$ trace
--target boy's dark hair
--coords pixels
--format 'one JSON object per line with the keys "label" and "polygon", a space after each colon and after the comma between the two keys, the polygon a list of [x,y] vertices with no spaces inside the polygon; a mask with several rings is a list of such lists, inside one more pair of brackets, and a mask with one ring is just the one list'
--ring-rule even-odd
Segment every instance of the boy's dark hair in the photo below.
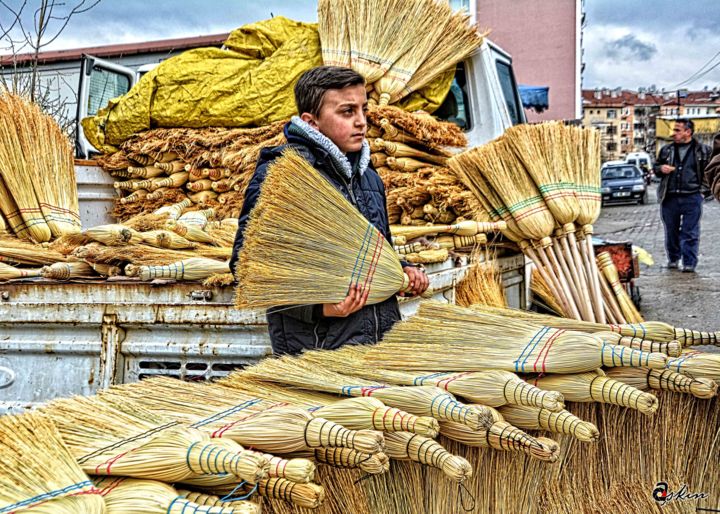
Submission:
{"label": "boy's dark hair", "polygon": [[684,128],[690,130],[691,134],[694,134],[694,122],[690,119],[684,118],[680,118],[675,120],[675,123],[679,123],[683,124]]}
{"label": "boy's dark hair", "polygon": [[365,84],[364,77],[350,68],[334,66],[318,66],[303,73],[294,88],[296,106],[299,114],[307,112],[315,116],[319,114],[323,98],[327,91],[333,89],[342,89],[346,87]]}

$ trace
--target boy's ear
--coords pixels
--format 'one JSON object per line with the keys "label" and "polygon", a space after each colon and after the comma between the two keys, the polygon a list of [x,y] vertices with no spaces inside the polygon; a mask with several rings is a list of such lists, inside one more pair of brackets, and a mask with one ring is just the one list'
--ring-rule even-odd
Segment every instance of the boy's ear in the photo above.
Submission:
{"label": "boy's ear", "polygon": [[315,116],[310,113],[306,112],[305,112],[300,115],[301,119],[312,127],[317,129],[317,125],[316,121]]}

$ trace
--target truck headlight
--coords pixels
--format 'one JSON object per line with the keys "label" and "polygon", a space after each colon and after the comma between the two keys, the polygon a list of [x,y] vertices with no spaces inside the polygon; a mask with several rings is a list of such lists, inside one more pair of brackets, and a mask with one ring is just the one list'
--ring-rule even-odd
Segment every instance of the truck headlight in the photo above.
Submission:
{"label": "truck headlight", "polygon": [[632,191],[635,192],[640,192],[645,191],[645,185],[641,184],[637,185],[632,186]]}
{"label": "truck headlight", "polygon": [[606,194],[607,194],[611,193],[611,189],[608,187],[602,187],[601,189],[601,193]]}

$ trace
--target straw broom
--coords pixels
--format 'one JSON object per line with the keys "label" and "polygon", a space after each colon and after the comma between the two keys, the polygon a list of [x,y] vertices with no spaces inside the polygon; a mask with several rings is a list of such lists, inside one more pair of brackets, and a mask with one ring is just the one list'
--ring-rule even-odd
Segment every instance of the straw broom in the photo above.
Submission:
{"label": "straw broom", "polygon": [[318,30],[321,46],[321,53],[324,65],[331,66],[350,67],[350,44],[348,30],[346,9],[342,2],[327,0],[318,0]]}
{"label": "straw broom", "polygon": [[[381,155],[385,157],[376,165],[381,166],[385,164],[387,157],[391,156],[396,158],[403,157],[411,157],[427,163],[431,163],[442,167],[446,164],[448,157],[444,155],[436,155],[413,147],[400,142],[392,141],[386,141],[381,138],[375,138],[375,143],[384,153],[375,155]],[[377,163],[373,162],[374,166]]]}
{"label": "straw broom", "polygon": [[[237,272],[239,285],[236,291],[236,306],[258,308],[288,305],[338,303],[346,297],[350,286],[354,285],[369,289],[368,304],[379,303],[407,287],[408,280],[391,245],[376,228],[363,217],[351,204],[296,152],[288,150],[270,166],[258,203],[253,212],[245,233],[245,241],[239,256]],[[313,209],[308,209],[309,202],[316,204]]]}
{"label": "straw broom", "polygon": [[201,228],[193,225],[188,225],[174,220],[170,220],[166,223],[165,227],[170,230],[190,241],[204,243],[214,245],[218,245],[218,242],[208,233]]}
{"label": "straw broom", "polygon": [[607,377],[600,369],[592,372],[567,375],[557,375],[540,377],[528,380],[538,387],[561,391],[567,401],[607,403],[632,408],[644,414],[650,415],[655,413],[658,407],[658,399],[654,395],[643,392],[631,386],[617,380]]}
{"label": "straw broom", "polygon": [[[454,26],[448,27],[448,22],[453,15],[453,11],[449,4],[432,0],[408,2],[407,8],[413,9],[406,16],[404,26],[398,27],[400,32],[390,35],[391,39],[401,38],[410,43],[406,51],[397,57],[386,72],[372,85],[379,96],[378,105],[381,107],[389,104],[392,97],[400,97],[405,87],[422,64],[431,54],[438,49],[437,42],[445,30]],[[383,19],[388,24],[387,14],[376,11],[373,16]],[[455,62],[446,62],[445,68],[453,66]]]}
{"label": "straw broom", "polygon": [[[272,478],[258,482],[256,491],[258,495],[270,499],[284,500],[295,506],[310,509],[314,509],[320,507],[325,500],[326,494],[325,489],[320,485],[313,483],[303,484],[299,484],[280,478]],[[206,489],[210,493],[221,495],[236,494],[237,485],[233,486],[222,486]],[[243,486],[243,491],[246,493],[254,489],[254,485],[247,484]]]}
{"label": "straw broom", "polygon": [[[72,148],[68,139],[52,117],[44,113],[37,104],[28,102],[15,95],[4,95],[6,105],[13,114],[13,119],[18,140],[21,146],[19,149],[25,156],[26,167],[15,169],[16,173],[23,173],[31,180],[33,189],[43,216],[54,238],[80,232],[80,217]],[[41,145],[44,151],[37,151]],[[6,173],[12,170],[7,168]]]}
{"label": "straw broom", "polygon": [[185,212],[179,217],[177,221],[183,224],[196,226],[201,229],[205,228],[210,219],[213,219],[216,215],[216,210],[211,208],[201,210]]}
{"label": "straw broom", "polygon": [[667,368],[693,378],[703,377],[720,382],[720,354],[708,353],[697,351],[683,351],[680,357],[668,359]]}
{"label": "straw broom", "polygon": [[96,479],[96,485],[101,491],[102,496],[107,506],[107,514],[181,514],[189,512],[201,514],[211,514],[258,513],[258,506],[248,502],[249,506],[244,505],[236,507],[207,507],[193,502],[181,495],[170,485],[155,480],[142,480],[120,477],[122,478],[112,478]]}
{"label": "straw broom", "polygon": [[338,468],[353,469],[357,468],[369,474],[381,474],[389,471],[390,465],[390,460],[385,452],[380,452],[373,454],[369,454],[346,448],[316,448],[312,454],[317,462]]}
{"label": "straw broom", "polygon": [[619,325],[595,323],[536,313],[517,309],[503,308],[498,308],[482,305],[473,305],[472,309],[485,314],[502,316],[552,327],[585,332],[601,335],[605,338],[609,337],[604,333],[608,331],[618,335],[617,343],[632,346],[637,343],[633,340],[639,339],[651,344],[666,343],[668,347],[657,347],[661,353],[674,352],[676,348],[674,343],[680,342],[682,346],[694,344],[709,344],[717,337],[717,333],[693,331],[688,329],[676,328],[666,323],[654,321],[649,321],[638,324],[627,324]]}
{"label": "straw broom", "polygon": [[228,263],[206,258],[196,257],[165,265],[148,266],[138,265],[128,265],[125,269],[127,274],[131,276],[138,276],[141,280],[145,281],[157,279],[168,279],[190,281],[202,280],[219,273],[229,273],[229,268]]}
{"label": "straw broom", "polygon": [[4,183],[1,173],[0,175],[0,210],[3,214],[8,226],[17,237],[30,240],[32,239],[27,226],[15,201],[12,194]]}
{"label": "straw broom", "polygon": [[386,436],[386,453],[390,458],[400,460],[410,460],[440,469],[451,480],[458,483],[463,483],[472,476],[472,467],[466,459],[449,453],[444,447],[432,439],[415,434],[404,432],[395,432]]}
{"label": "straw broom", "polygon": [[[8,191],[17,205],[22,223],[21,227],[27,230],[27,236],[35,242],[48,242],[52,237],[52,233],[43,215],[43,211],[35,193],[34,184],[40,184],[39,180],[34,175],[34,167],[30,160],[33,154],[38,152],[37,147],[31,148],[32,154],[28,155],[24,152],[28,149],[24,143],[21,135],[22,127],[18,127],[22,120],[18,111],[23,102],[13,95],[4,92],[0,97],[0,154],[0,174]],[[9,213],[5,212],[9,221],[14,217]]]}
{"label": "straw broom", "polygon": [[507,422],[524,429],[545,430],[550,432],[570,435],[584,442],[596,442],[600,436],[596,426],[591,423],[582,420],[568,411],[552,412],[546,409],[525,406],[511,405],[505,405],[498,410]]}
{"label": "straw broom", "polygon": [[[368,84],[372,84],[382,77],[394,63],[421,41],[424,35],[413,30],[407,20],[412,20],[413,25],[422,24],[428,14],[425,10],[428,6],[426,2],[407,0],[347,0],[343,2],[334,2],[331,7],[337,11],[343,9],[346,17],[350,51],[350,67],[363,76]],[[343,15],[339,13],[333,17],[337,19]],[[342,30],[342,24],[335,30]]]}
{"label": "straw broom", "polygon": [[110,397],[103,399],[96,397],[77,397],[53,401],[42,409],[56,424],[70,450],[85,471],[98,475],[119,475],[173,482],[196,475],[229,473],[239,477],[256,477],[260,473],[267,473],[268,462],[264,459],[238,448],[231,450],[214,445],[208,435],[197,429],[180,427],[178,422],[153,414],[127,399],[117,403]]}
{"label": "straw broom", "polygon": [[197,243],[192,242],[173,232],[166,230],[155,230],[148,232],[140,233],[143,243],[160,248],[167,248],[177,250],[197,248]]}
{"label": "straw broom", "polygon": [[[159,266],[168,265],[178,261],[197,257],[198,253],[208,253],[205,248],[193,251],[184,251],[164,249],[159,249],[145,245],[132,245],[113,247],[108,247],[93,243],[76,248],[72,253],[73,257],[94,262],[113,264],[119,264],[128,262],[138,265]],[[228,259],[230,255],[224,255],[228,252],[223,251],[217,255],[210,255],[212,259]]]}
{"label": "straw broom", "polygon": [[618,271],[613,262],[611,255],[607,252],[603,252],[597,255],[598,265],[611,286],[617,298],[625,319],[633,323],[642,323],[644,320],[636,308],[622,285],[619,281]]}
{"label": "straw broom", "polygon": [[127,171],[136,178],[150,179],[161,176],[166,174],[166,170],[158,166],[128,166]]}
{"label": "straw broom", "polygon": [[59,262],[48,266],[44,266],[40,271],[41,276],[46,279],[65,280],[84,278],[96,278],[99,276],[92,267],[87,262]]}
{"label": "straw broom", "polygon": [[482,222],[467,220],[451,225],[434,225],[411,227],[400,225],[390,225],[391,232],[394,237],[403,236],[408,240],[423,236],[434,235],[442,233],[460,236],[475,236],[479,234],[495,231],[501,231],[507,229],[507,224],[503,222]]}
{"label": "straw broom", "polygon": [[533,387],[513,373],[496,370],[480,372],[450,373],[432,373],[419,376],[412,373],[367,367],[363,362],[363,358],[369,351],[369,347],[348,345],[332,352],[306,352],[302,358],[310,360],[327,369],[370,380],[375,380],[385,383],[412,386],[434,386],[476,403],[492,407],[508,404],[528,405],[547,408],[558,412],[564,407],[562,394],[551,391],[543,391]]}
{"label": "straw broom", "polygon": [[140,243],[143,239],[142,235],[135,230],[124,225],[118,224],[111,224],[107,225],[101,225],[84,230],[82,233],[87,239],[99,242],[109,246],[115,246]]}
{"label": "straw broom", "polygon": [[554,462],[559,458],[559,445],[554,441],[549,439],[532,437],[518,428],[504,421],[501,417],[488,428],[478,431],[472,431],[463,425],[451,422],[445,422],[441,424],[441,433],[446,437],[472,447],[488,448],[500,451],[508,451],[521,452],[541,461]]}
{"label": "straw broom", "polygon": [[66,260],[66,256],[52,248],[48,248],[21,240],[13,236],[0,236],[0,261],[6,263],[32,265],[45,265]]}
{"label": "straw broom", "polygon": [[484,262],[476,262],[468,271],[456,288],[456,303],[461,306],[465,307],[469,307],[473,304],[477,303],[499,307],[507,307],[507,301],[502,283],[502,276],[494,259],[488,259]]}
{"label": "straw broom", "polygon": [[561,316],[566,312],[564,307],[553,293],[547,281],[542,276],[538,267],[533,267],[531,274],[531,278],[530,287],[533,294],[533,302]]}
{"label": "straw broom", "polygon": [[232,508],[234,513],[245,514],[261,514],[261,505],[250,501],[242,500],[225,500],[219,496],[190,491],[181,489],[177,489],[178,494],[191,502],[208,507],[219,507]]}
{"label": "straw broom", "polygon": [[314,390],[340,394],[344,396],[373,396],[387,405],[401,409],[417,416],[431,416],[439,420],[451,420],[466,424],[473,430],[489,424],[490,415],[487,409],[470,408],[459,402],[450,394],[438,388],[432,387],[389,387],[364,379],[362,380],[330,371],[305,359],[285,356],[277,359],[266,359],[252,367],[244,369],[239,375],[263,381],[269,381]]}
{"label": "straw broom", "polygon": [[433,302],[423,302],[416,316],[398,323],[385,335],[381,344],[370,348],[364,358],[366,364],[394,369],[448,371],[477,371],[496,369],[515,372],[568,373],[587,371],[603,366],[642,366],[654,368],[664,368],[667,357],[661,354],[643,352],[605,343],[589,334],[555,329],[476,312],[470,309]]}
{"label": "straw broom", "polygon": [[192,426],[209,432],[213,438],[227,437],[242,445],[275,454],[284,454],[322,446],[354,448],[369,453],[380,451],[384,444],[382,433],[368,430],[349,430],[338,424],[312,415],[305,410],[281,404],[270,404],[259,399],[246,397],[236,390],[217,385],[204,385],[199,387],[172,379],[168,380],[149,380],[112,389],[118,398],[131,398],[147,408],[182,418]]}
{"label": "straw broom", "polygon": [[640,368],[617,368],[607,371],[608,376],[641,390],[665,390],[692,395],[701,399],[710,399],[718,394],[718,384],[709,378],[693,378],[671,370],[652,370]]}
{"label": "straw broom", "polygon": [[28,269],[16,268],[12,266],[0,262],[0,280],[4,281],[9,280],[21,278],[37,277],[41,276],[41,269],[37,268],[33,269]]}
{"label": "straw broom", "polygon": [[282,387],[276,384],[249,380],[245,376],[232,374],[219,382],[220,385],[239,390],[243,393],[274,401],[287,401],[297,406],[307,407],[313,416],[320,417],[337,423],[354,430],[375,430],[387,432],[402,431],[412,432],[435,438],[439,432],[438,421],[431,417],[419,417],[395,408],[388,407],[376,398],[367,397],[349,398],[339,398],[329,394],[296,390]]}
{"label": "straw broom", "polygon": [[186,208],[192,206],[192,201],[188,199],[185,199],[177,203],[162,207],[156,210],[153,214],[161,215],[166,214],[168,217],[168,219],[177,220],[182,214]]}
{"label": "straw broom", "polygon": [[65,514],[76,514],[80,512],[90,514],[105,514],[105,507],[101,496],[75,461],[62,440],[56,428],[47,418],[36,413],[27,413],[19,416],[7,415],[0,417],[0,512],[6,513]]}

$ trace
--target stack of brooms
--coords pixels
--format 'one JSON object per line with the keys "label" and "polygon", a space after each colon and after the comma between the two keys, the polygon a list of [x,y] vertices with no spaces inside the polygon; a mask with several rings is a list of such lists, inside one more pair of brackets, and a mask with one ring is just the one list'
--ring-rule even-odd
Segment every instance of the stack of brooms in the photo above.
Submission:
{"label": "stack of brooms", "polygon": [[599,136],[596,130],[568,126],[554,122],[512,127],[504,135],[485,146],[473,149],[451,159],[448,164],[462,181],[469,187],[495,220],[505,220],[508,226],[502,233],[517,244],[535,264],[552,303],[566,317],[602,323],[641,322],[642,318],[617,280],[617,271],[610,259],[601,257],[599,269],[592,243],[592,224],[599,216],[601,201],[599,186]]}

